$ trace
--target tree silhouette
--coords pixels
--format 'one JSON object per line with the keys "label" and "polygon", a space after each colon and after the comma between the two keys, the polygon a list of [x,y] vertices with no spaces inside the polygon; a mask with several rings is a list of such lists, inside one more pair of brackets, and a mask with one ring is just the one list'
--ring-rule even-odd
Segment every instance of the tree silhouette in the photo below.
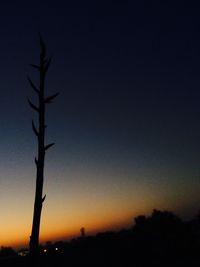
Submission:
{"label": "tree silhouette", "polygon": [[44,171],[45,153],[48,149],[54,145],[54,143],[51,143],[45,146],[45,131],[46,127],[45,120],[45,116],[46,104],[50,104],[56,97],[59,94],[57,93],[47,97],[45,97],[45,85],[46,75],[48,70],[51,63],[51,58],[46,58],[46,46],[40,34],[39,38],[40,42],[40,61],[39,65],[31,64],[32,67],[36,69],[39,73],[39,86],[36,86],[32,80],[28,77],[27,77],[30,85],[38,97],[38,105],[33,104],[31,100],[28,99],[28,102],[31,108],[37,113],[38,117],[38,128],[32,119],[32,127],[33,131],[37,138],[38,148],[38,154],[35,158],[36,169],[36,185],[35,196],[34,209],[33,216],[32,229],[29,246],[31,259],[34,263],[36,261],[39,250],[39,234],[42,205],[45,199],[46,195],[43,196],[43,187]]}

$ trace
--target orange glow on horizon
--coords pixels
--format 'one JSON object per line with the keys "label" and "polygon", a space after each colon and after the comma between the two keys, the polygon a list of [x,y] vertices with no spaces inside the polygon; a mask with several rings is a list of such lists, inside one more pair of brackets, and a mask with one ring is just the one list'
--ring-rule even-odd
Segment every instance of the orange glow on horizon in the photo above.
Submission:
{"label": "orange glow on horizon", "polygon": [[[48,223],[43,217],[41,222],[40,239],[40,243],[44,244],[47,241],[52,241],[52,242],[60,240],[69,240],[80,235],[80,228],[84,226],[86,230],[86,234],[91,235],[101,232],[111,230],[117,230],[129,226],[133,225],[133,217],[140,213],[136,212],[134,215],[132,212],[125,211],[127,212],[123,214],[112,214],[112,216],[106,215],[92,218],[92,215],[87,217],[87,220],[80,217],[73,221],[66,218],[64,221],[67,223],[61,222],[59,226],[56,225],[56,221],[52,220],[52,223]],[[4,231],[4,234],[1,234],[1,246],[10,246],[14,248],[14,249],[18,249],[24,247],[28,247],[29,243],[30,227],[22,228],[22,227],[18,228],[19,224],[12,228],[12,230]]]}
{"label": "orange glow on horizon", "polygon": [[[94,217],[91,215],[87,215],[87,218],[81,218],[81,216],[74,218],[66,218],[57,225],[57,218],[53,218],[49,224],[48,216],[43,216],[41,223],[40,236],[40,243],[43,244],[47,241],[52,241],[52,242],[60,240],[66,241],[72,238],[80,236],[80,228],[85,227],[86,231],[86,235],[92,235],[100,232],[112,230],[117,230],[121,229],[125,227],[132,227],[134,217],[142,213],[147,213],[148,211],[141,207],[139,209],[135,209],[134,213],[128,209],[123,212],[117,213],[115,209],[113,209],[113,214],[103,214],[102,211],[99,211],[99,216]],[[29,246],[30,227],[26,227],[24,230],[24,225],[22,229],[16,227],[12,228],[12,231],[4,231],[4,235],[1,235],[1,245],[6,246],[10,246],[16,249]]]}
{"label": "orange glow on horizon", "polygon": [[[134,182],[131,179],[124,182],[122,178],[116,183],[103,183],[103,180],[94,181],[91,177],[92,182],[79,179],[80,182],[73,183],[69,185],[64,183],[58,184],[60,185],[47,183],[45,189],[45,193],[47,193],[47,201],[45,201],[42,211],[40,234],[40,242],[44,243],[47,241],[67,240],[80,235],[80,228],[85,226],[86,234],[90,235],[107,230],[116,230],[133,225],[135,216],[142,214],[150,214],[154,208],[171,210],[175,212],[179,210],[183,207],[192,207],[199,195],[198,188],[193,189],[188,186],[182,187],[183,192],[178,192],[169,185],[162,183],[162,186],[153,183],[148,185]],[[34,185],[22,183],[16,193],[15,189],[17,185],[12,184],[11,190],[9,183],[3,193],[2,191],[2,200],[0,203],[0,209],[2,213],[0,229],[0,246],[10,246],[16,249],[29,246],[29,238],[31,231],[33,204]],[[7,202],[7,195],[11,196]],[[186,193],[188,198],[184,201]]]}

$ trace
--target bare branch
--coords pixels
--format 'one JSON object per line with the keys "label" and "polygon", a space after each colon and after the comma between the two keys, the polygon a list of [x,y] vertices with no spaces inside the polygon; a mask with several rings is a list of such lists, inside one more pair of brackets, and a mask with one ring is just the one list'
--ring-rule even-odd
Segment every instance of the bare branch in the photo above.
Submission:
{"label": "bare branch", "polygon": [[45,150],[47,150],[55,144],[56,143],[51,143],[45,146]]}
{"label": "bare branch", "polygon": [[31,66],[39,71],[40,71],[40,66],[34,64],[30,64],[30,66]]}
{"label": "bare branch", "polygon": [[30,85],[37,94],[39,94],[40,91],[39,90],[32,81],[29,77],[28,75],[27,78],[29,82]]}
{"label": "bare branch", "polygon": [[38,112],[39,112],[39,108],[34,105],[30,100],[31,99],[27,98],[29,104],[31,108]]}
{"label": "bare branch", "polygon": [[38,130],[36,129],[34,121],[32,119],[32,127],[33,131],[38,138],[39,135]]}
{"label": "bare branch", "polygon": [[43,203],[46,197],[46,193],[42,199],[42,203]]}
{"label": "bare branch", "polygon": [[45,99],[45,103],[49,104],[53,102],[52,101],[59,95],[59,93],[55,93],[57,94],[54,94],[50,96]]}
{"label": "bare branch", "polygon": [[36,157],[35,158],[34,160],[37,167],[38,164],[38,161]]}

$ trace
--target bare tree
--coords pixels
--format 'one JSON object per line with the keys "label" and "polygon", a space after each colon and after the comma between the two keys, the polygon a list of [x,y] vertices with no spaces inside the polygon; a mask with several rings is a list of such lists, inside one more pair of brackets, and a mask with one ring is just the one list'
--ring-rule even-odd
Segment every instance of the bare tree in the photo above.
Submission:
{"label": "bare tree", "polygon": [[50,104],[57,97],[58,93],[52,95],[47,97],[45,95],[45,85],[46,75],[48,70],[51,63],[51,58],[46,58],[46,46],[41,36],[40,36],[40,61],[39,65],[31,64],[32,67],[36,69],[39,73],[39,84],[37,87],[34,83],[29,77],[27,77],[30,85],[38,97],[38,105],[33,104],[31,100],[28,99],[28,102],[31,108],[37,113],[38,117],[38,128],[32,119],[32,127],[33,131],[37,138],[38,148],[38,154],[35,158],[36,170],[37,168],[36,175],[36,185],[35,196],[34,209],[33,216],[32,229],[29,246],[31,258],[34,262],[37,258],[39,250],[39,235],[40,225],[42,206],[45,199],[46,195],[43,196],[43,187],[44,173],[45,153],[48,149],[54,145],[54,143],[52,143],[45,145],[45,128],[46,130],[45,116],[46,104]]}

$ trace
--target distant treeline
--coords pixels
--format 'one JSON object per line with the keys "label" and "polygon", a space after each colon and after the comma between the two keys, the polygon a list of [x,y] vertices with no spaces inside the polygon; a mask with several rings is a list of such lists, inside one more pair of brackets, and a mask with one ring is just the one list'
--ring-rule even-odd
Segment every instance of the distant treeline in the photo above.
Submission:
{"label": "distant treeline", "polygon": [[[150,216],[139,215],[134,219],[133,226],[129,229],[123,229],[119,231],[113,231],[99,233],[93,236],[89,236],[82,230],[80,237],[67,242],[61,241],[53,243],[49,242],[40,247],[41,255],[41,262],[50,266],[102,266],[161,266],[200,266],[200,216],[198,215],[190,221],[182,221],[178,216],[171,212],[167,211],[154,210]],[[14,250],[10,248],[1,248],[0,256],[13,255]],[[19,258],[28,258],[27,251],[23,250],[26,257]],[[21,257],[23,251],[21,251]]]}

